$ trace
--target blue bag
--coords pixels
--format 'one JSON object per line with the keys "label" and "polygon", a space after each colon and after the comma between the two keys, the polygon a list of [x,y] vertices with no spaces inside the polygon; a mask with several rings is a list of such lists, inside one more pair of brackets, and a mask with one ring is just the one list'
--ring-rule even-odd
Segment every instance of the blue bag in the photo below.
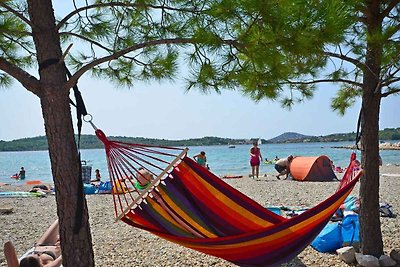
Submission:
{"label": "blue bag", "polygon": [[343,246],[351,246],[360,241],[359,232],[360,228],[359,223],[359,215],[357,214],[349,214],[344,217],[342,223],[342,230],[341,228],[343,241]]}
{"label": "blue bag", "polygon": [[91,194],[95,194],[96,192],[96,186],[91,184],[83,184],[84,188],[84,192],[86,195]]}
{"label": "blue bag", "polygon": [[107,182],[100,182],[97,192],[100,194],[107,194],[111,193],[112,189],[112,186],[110,181],[105,181]]}
{"label": "blue bag", "polygon": [[336,222],[327,224],[318,236],[312,241],[311,246],[315,249],[320,252],[333,252],[340,248],[344,246],[353,245],[359,242],[359,221],[358,214],[349,214],[344,217],[342,222]]}
{"label": "blue bag", "polygon": [[340,222],[333,222],[335,223],[330,223],[325,226],[325,227],[316,238],[312,241],[311,246],[315,249],[320,252],[332,252],[341,247],[342,247],[343,241],[341,233],[341,226]]}

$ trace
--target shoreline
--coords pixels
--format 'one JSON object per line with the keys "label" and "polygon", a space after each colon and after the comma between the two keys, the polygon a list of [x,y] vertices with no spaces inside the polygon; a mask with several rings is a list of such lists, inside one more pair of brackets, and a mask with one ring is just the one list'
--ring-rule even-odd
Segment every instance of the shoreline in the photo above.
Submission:
{"label": "shoreline", "polygon": [[[115,222],[112,195],[86,195],[96,266],[237,266],[224,260],[173,244],[142,230],[134,228],[122,222]],[[300,182],[289,180],[277,180],[273,174],[262,177],[263,173],[258,180],[253,180],[247,176],[239,179],[224,179],[224,181],[264,206],[303,206],[311,207],[322,201],[335,192],[338,182]],[[36,240],[56,218],[56,205],[54,194],[43,198],[2,198],[0,206],[8,206],[13,208],[13,213],[0,215],[0,239],[3,244],[10,239],[14,243],[18,255],[22,255]],[[400,167],[393,165],[380,167],[380,202],[386,202],[392,205],[396,214],[400,213]],[[320,253],[309,246],[289,263],[281,266],[348,266],[334,254]],[[388,255],[391,250],[400,248],[400,215],[395,218],[381,218],[385,254]],[[21,186],[1,186],[0,191],[17,190],[29,190],[31,186],[25,185]],[[0,266],[6,266],[2,247],[0,258]],[[359,196],[359,183],[350,195]]]}

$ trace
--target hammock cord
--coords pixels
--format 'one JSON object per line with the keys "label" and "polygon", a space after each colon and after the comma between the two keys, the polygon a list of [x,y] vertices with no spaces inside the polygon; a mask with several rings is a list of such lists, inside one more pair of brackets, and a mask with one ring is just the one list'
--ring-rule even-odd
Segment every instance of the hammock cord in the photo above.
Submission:
{"label": "hammock cord", "polygon": [[[76,84],[73,87],[74,94],[76,105],[70,98],[70,102],[76,109],[77,120],[78,136],[77,144],[78,160],[78,175],[77,196],[78,196],[76,205],[75,218],[76,218],[74,226],[74,234],[78,234],[82,226],[83,217],[84,195],[82,183],[82,170],[81,161],[80,146],[80,142],[82,126],[82,118],[87,115],[87,111],[80,91],[79,90]],[[68,68],[64,65],[68,79],[72,77],[72,76]]]}
{"label": "hammock cord", "polygon": [[114,201],[114,206],[116,218],[119,219],[133,208],[139,205],[149,195],[153,196],[157,193],[152,191],[157,188],[155,187],[170,175],[170,172],[176,163],[180,161],[186,154],[187,149],[174,147],[130,143],[113,140],[109,140],[101,130],[96,128],[95,132],[98,138],[103,142],[105,149],[107,162]]}
{"label": "hammock cord", "polygon": [[357,150],[360,150],[359,145],[359,143],[361,139],[363,131],[362,125],[361,125],[363,117],[363,109],[364,111],[363,104],[360,109],[360,110],[357,123],[357,128],[355,141],[355,145]]}

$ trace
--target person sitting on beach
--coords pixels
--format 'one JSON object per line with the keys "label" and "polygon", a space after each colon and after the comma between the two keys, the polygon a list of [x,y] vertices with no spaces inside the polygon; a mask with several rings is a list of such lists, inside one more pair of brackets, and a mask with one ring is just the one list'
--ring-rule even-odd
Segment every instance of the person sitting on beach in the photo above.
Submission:
{"label": "person sitting on beach", "polygon": [[207,164],[206,166],[206,153],[203,151],[200,152],[200,153],[194,156],[193,157],[194,160],[200,165],[206,168]]}
{"label": "person sitting on beach", "polygon": [[18,179],[22,179],[21,180],[25,179],[25,172],[26,174],[24,167],[21,167],[21,169],[18,175]]}
{"label": "person sitting on beach", "polygon": [[281,159],[276,162],[275,166],[274,166],[278,173],[280,173],[275,177],[280,180],[280,176],[282,175],[286,175],[286,178],[284,179],[287,179],[290,173],[290,165],[294,157],[291,155],[286,158]]}
{"label": "person sitting on beach", "polygon": [[95,185],[98,185],[101,181],[101,177],[99,169],[96,169],[95,172],[95,179],[94,179],[89,182]]}

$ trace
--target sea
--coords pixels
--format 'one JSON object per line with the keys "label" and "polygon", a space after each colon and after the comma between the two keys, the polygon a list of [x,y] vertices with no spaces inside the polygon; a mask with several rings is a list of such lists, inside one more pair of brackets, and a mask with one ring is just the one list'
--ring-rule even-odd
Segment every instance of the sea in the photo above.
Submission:
{"label": "sea", "polygon": [[[18,152],[0,152],[0,183],[21,184],[31,180],[39,180],[45,183],[53,183],[50,163],[48,151],[22,151]],[[335,166],[346,167],[349,161],[352,150],[337,147],[345,147],[355,144],[352,142],[329,142],[321,143],[304,143],[264,144],[260,145],[261,153],[264,159],[273,160],[276,156],[280,158],[290,155],[299,156],[315,156],[326,155],[334,162]],[[188,156],[192,157],[202,151],[206,151],[207,162],[212,172],[219,176],[228,175],[246,175],[251,173],[249,162],[249,151],[252,145],[236,145],[234,149],[226,145],[220,145],[218,146],[197,146],[189,147]],[[99,169],[102,175],[103,181],[107,176],[107,167],[104,149],[89,149],[87,150],[81,150],[81,158],[86,161],[86,165],[92,167],[86,169],[92,169],[91,175],[94,176],[94,170]],[[380,153],[384,165],[389,164],[400,164],[400,150],[381,150]],[[273,164],[268,164],[262,163],[260,166],[260,173],[263,174],[267,173],[272,174],[276,172]],[[23,181],[18,181],[10,177],[19,172],[22,165],[26,171],[26,179]],[[360,151],[357,151],[357,157],[361,157]],[[388,141],[392,143],[396,141]]]}

